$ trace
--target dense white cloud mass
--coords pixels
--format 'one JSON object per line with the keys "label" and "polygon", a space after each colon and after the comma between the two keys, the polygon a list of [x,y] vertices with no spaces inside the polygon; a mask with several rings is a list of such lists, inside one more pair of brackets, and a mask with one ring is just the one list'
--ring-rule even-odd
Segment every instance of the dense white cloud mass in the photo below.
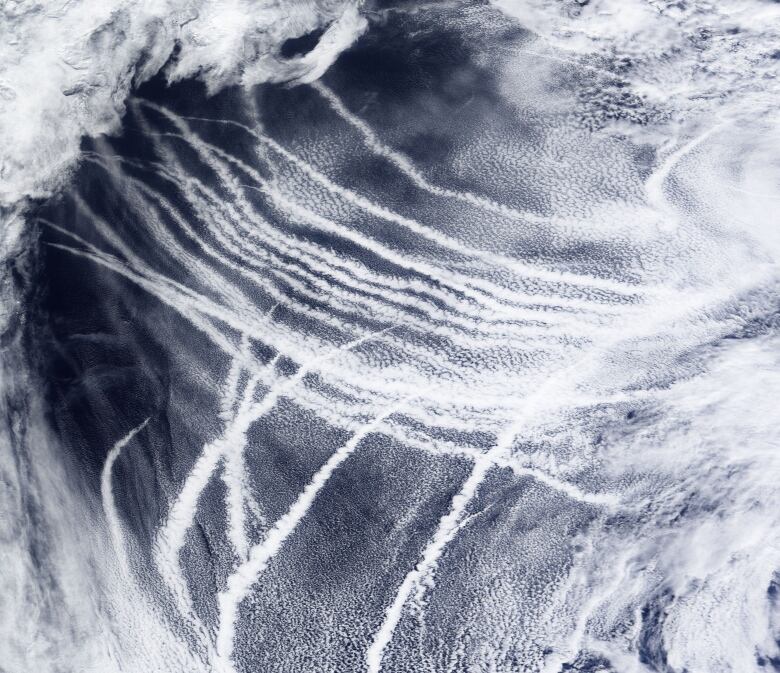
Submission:
{"label": "dense white cloud mass", "polygon": [[780,42],[780,5],[770,0],[745,0],[738,2],[645,0],[493,0],[493,4],[541,37],[558,54],[582,58],[578,63],[582,68],[599,69],[606,75],[618,77],[630,85],[629,91],[676,120],[689,117],[696,112],[711,112],[725,116],[748,112],[755,118],[773,111],[780,86],[777,49]]}
{"label": "dense white cloud mass", "polygon": [[[210,0],[80,0],[55,3],[36,0],[9,0],[0,9],[0,205],[15,204],[20,198],[46,196],[77,157],[80,137],[115,131],[131,88],[150,78],[168,63],[177,45],[181,50],[166,70],[169,80],[198,77],[213,91],[227,84],[310,79],[318,77],[366,26],[353,0],[294,0],[286,2],[239,0],[216,1]],[[278,55],[284,41],[327,26],[327,31],[314,50],[303,56],[286,60]]]}
{"label": "dense white cloud mass", "polygon": [[[580,119],[614,137],[624,135],[639,143],[647,143],[655,153],[654,169],[643,185],[646,218],[670,233],[685,217],[732,234],[739,230],[759,241],[766,259],[774,260],[780,252],[775,209],[780,173],[778,138],[780,87],[780,3],[764,0],[725,3],[702,0],[683,2],[668,0],[494,0],[492,4],[539,36],[501,65],[504,94],[523,108],[533,107],[545,113],[565,113],[577,106]],[[694,259],[685,258],[685,279],[727,277],[735,270],[730,260],[722,268],[709,257],[703,267],[694,269]],[[561,77],[575,77],[578,82],[561,95]],[[640,210],[627,219],[611,217],[629,226],[640,216]],[[632,227],[632,237],[643,236],[644,227]],[[695,195],[695,202],[681,198],[683,194]]]}

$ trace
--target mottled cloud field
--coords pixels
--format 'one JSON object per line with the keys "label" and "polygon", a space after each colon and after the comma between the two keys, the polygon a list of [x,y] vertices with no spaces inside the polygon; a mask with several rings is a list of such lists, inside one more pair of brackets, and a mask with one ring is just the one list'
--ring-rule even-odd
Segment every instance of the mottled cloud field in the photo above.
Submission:
{"label": "mottled cloud field", "polygon": [[[0,218],[2,363],[0,487],[0,669],[106,673],[284,671],[396,673],[488,671],[761,672],[779,660],[780,457],[778,336],[780,134],[777,117],[780,4],[763,0],[730,3],[647,0],[516,1],[388,7],[386,3],[202,1],[10,3],[0,9]],[[311,52],[285,58],[283,44],[322,30]],[[160,73],[169,85],[159,94],[140,87]]]}

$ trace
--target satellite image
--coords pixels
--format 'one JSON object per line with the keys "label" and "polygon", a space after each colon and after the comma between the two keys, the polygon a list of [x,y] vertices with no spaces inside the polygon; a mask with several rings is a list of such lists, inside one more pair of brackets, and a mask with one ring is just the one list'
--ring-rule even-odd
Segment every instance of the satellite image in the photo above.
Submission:
{"label": "satellite image", "polygon": [[0,673],[769,673],[780,670],[780,2],[764,0],[0,0]]}

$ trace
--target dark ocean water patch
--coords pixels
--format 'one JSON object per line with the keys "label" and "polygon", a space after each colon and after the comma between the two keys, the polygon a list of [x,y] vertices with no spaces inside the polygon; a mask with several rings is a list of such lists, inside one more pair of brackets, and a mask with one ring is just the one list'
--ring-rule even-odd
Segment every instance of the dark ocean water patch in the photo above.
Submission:
{"label": "dark ocean water patch", "polygon": [[98,472],[105,453],[116,440],[162,406],[167,394],[168,379],[166,369],[160,366],[148,342],[141,347],[131,326],[135,312],[131,302],[141,294],[135,286],[83,259],[47,246],[45,233],[41,251],[48,283],[45,298],[38,308],[48,327],[37,345],[44,355],[46,379],[56,400],[52,406],[60,424],[60,429],[69,442],[79,446],[79,453],[94,472]]}
{"label": "dark ocean water patch", "polygon": [[181,553],[181,562],[197,614],[205,623],[214,625],[218,624],[218,610],[217,599],[219,592],[225,589],[228,575],[235,562],[234,551],[226,535],[227,526],[226,487],[222,477],[224,467],[215,471],[199,498],[197,511],[192,525],[187,529],[186,542]]}
{"label": "dark ocean water patch", "polygon": [[581,651],[573,661],[562,665],[560,673],[617,673],[617,671],[606,657],[586,651]]}
{"label": "dark ocean water patch", "polygon": [[[639,256],[635,244],[627,240],[623,242],[615,240],[583,240],[575,241],[565,239],[553,233],[542,232],[531,236],[520,235],[515,238],[504,241],[506,250],[518,259],[551,267],[562,266],[571,272],[604,279],[617,278],[622,282],[638,282],[637,263]],[[582,282],[587,285],[587,277]],[[641,287],[637,284],[638,292]]]}
{"label": "dark ocean water patch", "polygon": [[780,657],[769,656],[757,652],[756,657],[756,664],[761,668],[768,671],[780,671]]}
{"label": "dark ocean water patch", "polygon": [[[288,328],[294,334],[302,332],[320,338],[324,341],[337,343],[348,340],[345,336],[345,330],[329,324],[309,315],[302,310],[295,310],[299,303],[295,302],[291,308],[280,304],[273,312],[273,321]],[[304,298],[300,304],[309,306],[313,308],[315,303]],[[326,315],[334,313],[325,307]],[[295,292],[289,292],[289,296],[294,296]],[[320,307],[324,306],[320,303]]]}
{"label": "dark ocean water patch", "polygon": [[780,304],[772,297],[759,296],[747,296],[741,301],[737,303],[735,307],[739,321],[737,328],[732,332],[724,337],[724,341],[755,339],[776,334],[780,329]]}
{"label": "dark ocean water patch", "polygon": [[328,134],[331,127],[330,111],[323,104],[321,97],[309,86],[291,86],[283,87],[267,84],[256,87],[253,92],[259,110],[261,126],[264,132],[276,139],[282,146],[292,149],[300,145],[304,145],[319,134]]}
{"label": "dark ocean water patch", "polygon": [[287,59],[307,54],[315,48],[326,29],[321,28],[295,38],[290,38],[284,41],[280,48],[280,55]]}
{"label": "dark ocean water patch", "polygon": [[667,654],[664,643],[663,625],[669,610],[675,598],[671,591],[666,590],[643,606],[641,612],[642,625],[638,640],[638,651],[640,661],[654,671],[661,673],[673,673],[667,662]]}
{"label": "dark ocean water patch", "polygon": [[484,31],[475,41],[473,32],[467,36],[461,23],[432,9],[417,14],[391,13],[381,25],[376,26],[340,57],[336,64],[325,76],[325,81],[341,96],[348,108],[366,120],[385,139],[452,186],[458,177],[446,171],[454,147],[474,141],[484,128],[485,120],[505,116],[518,120],[501,96],[500,87],[492,68],[477,64],[479,54],[489,50],[496,40],[503,41],[508,31],[516,31],[517,26],[498,13],[480,5],[466,3],[463,22],[483,19]]}
{"label": "dark ocean water patch", "polygon": [[[172,308],[113,271],[47,244],[63,241],[61,233],[43,227],[39,251],[42,269],[40,297],[35,310],[40,326],[36,345],[46,383],[47,400],[59,438],[96,491],[107,453],[115,443],[147,418],[152,419],[146,429],[125,448],[116,465],[115,485],[120,513],[138,539],[150,543],[167,499],[174,492],[193,454],[215,430],[213,420],[217,412],[213,390],[203,382],[221,380],[226,362],[214,353],[214,346]],[[69,221],[56,208],[45,213],[65,226]]]}
{"label": "dark ocean water patch", "polygon": [[413,184],[407,177],[385,159],[371,154],[360,144],[355,142],[353,150],[335,165],[333,172],[336,182],[343,185],[349,185],[350,189],[393,211],[412,216],[430,197]]}
{"label": "dark ocean water patch", "polygon": [[422,422],[409,416],[400,415],[403,419],[404,424],[407,425],[415,431],[426,434],[433,438],[454,443],[458,445],[472,446],[476,448],[485,449],[491,448],[495,443],[495,437],[493,433],[476,429],[472,430],[459,430],[422,423]]}
{"label": "dark ocean water patch", "polygon": [[[387,15],[384,21],[362,36],[355,45],[340,56],[334,68],[327,73],[326,82],[340,85],[356,94],[361,91],[364,103],[373,98],[386,98],[397,121],[401,121],[401,108],[407,108],[406,118],[413,116],[408,110],[419,104],[419,93],[428,92],[430,99],[436,98],[451,107],[462,104],[477,94],[495,100],[495,79],[489,72],[474,66],[475,42],[466,38],[447,14],[431,8],[427,12],[416,14],[392,13]],[[474,11],[477,3],[464,3],[464,12]]]}
{"label": "dark ocean water patch", "polygon": [[248,433],[246,455],[248,483],[269,526],[286,512],[299,494],[330,455],[348,440],[349,435],[342,430],[334,428],[307,410],[303,410],[287,398],[282,398],[271,411],[253,424]]}
{"label": "dark ocean water patch", "polygon": [[355,453],[333,475],[298,528],[285,545],[285,553],[274,558],[242,610],[243,618],[235,641],[244,655],[243,670],[307,670],[315,661],[317,670],[350,673],[365,670],[364,656],[371,638],[381,623],[385,606],[390,603],[405,574],[415,566],[426,543],[465,475],[460,461],[442,461],[426,454],[404,448],[378,435],[366,438]]}

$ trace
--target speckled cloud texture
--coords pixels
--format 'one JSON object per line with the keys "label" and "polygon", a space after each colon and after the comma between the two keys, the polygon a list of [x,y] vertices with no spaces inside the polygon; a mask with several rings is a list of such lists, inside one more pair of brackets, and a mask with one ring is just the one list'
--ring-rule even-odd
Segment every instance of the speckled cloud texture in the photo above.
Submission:
{"label": "speckled cloud texture", "polygon": [[780,141],[777,110],[779,3],[639,0],[507,0],[449,3],[310,1],[73,2],[10,2],[0,8],[0,185],[3,268],[0,277],[0,671],[52,673],[520,673],[760,673],[780,667],[780,462],[778,298]]}

